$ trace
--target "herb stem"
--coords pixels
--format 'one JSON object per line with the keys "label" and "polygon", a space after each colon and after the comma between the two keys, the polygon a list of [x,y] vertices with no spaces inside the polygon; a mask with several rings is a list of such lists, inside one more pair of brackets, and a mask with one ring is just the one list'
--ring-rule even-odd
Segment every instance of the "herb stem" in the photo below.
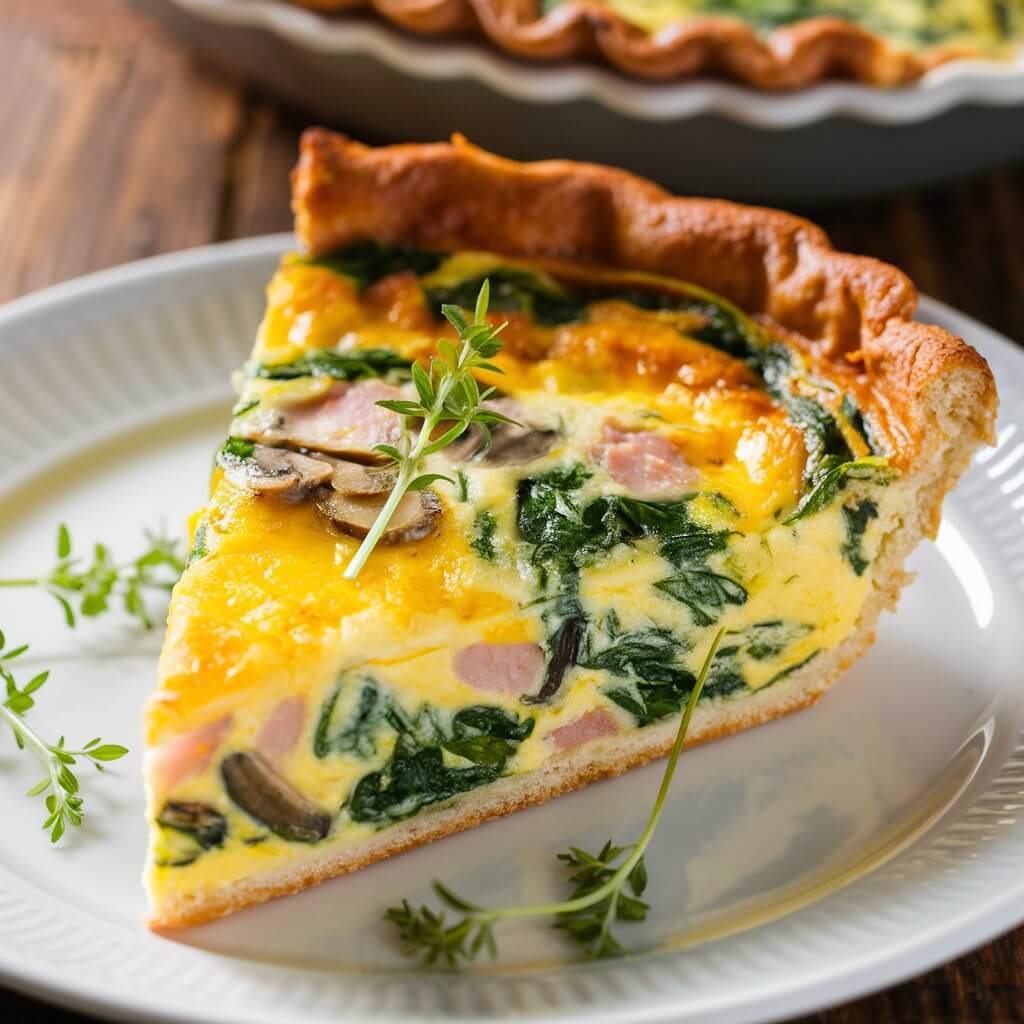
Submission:
{"label": "herb stem", "polygon": [[[399,466],[396,483],[376,519],[343,573],[343,579],[355,580],[382,538],[395,511],[409,489],[421,489],[434,479],[445,479],[454,485],[455,481],[436,473],[417,477],[423,459],[454,441],[474,423],[488,432],[488,424],[512,421],[496,411],[485,409],[482,404],[494,389],[480,390],[470,371],[480,369],[501,373],[500,369],[487,361],[501,349],[497,336],[502,328],[491,328],[485,320],[489,296],[489,284],[485,281],[480,290],[472,323],[456,307],[442,306],[442,312],[456,330],[461,342],[459,349],[444,339],[438,342],[440,357],[431,360],[429,373],[418,364],[413,364],[412,374],[420,402],[383,400],[376,404],[399,414],[401,421],[400,449],[382,444],[375,447]],[[415,441],[411,441],[410,422],[419,421],[420,425]],[[435,431],[441,423],[449,426],[436,440]]]}
{"label": "herb stem", "polygon": [[52,754],[47,743],[29,726],[23,717],[0,702],[0,717],[6,720],[17,738],[34,753],[46,769],[54,792],[59,792],[59,778],[60,762]]}
{"label": "herb stem", "polygon": [[37,578],[21,578],[19,579],[0,579],[0,587],[22,587],[37,586],[46,581]]}

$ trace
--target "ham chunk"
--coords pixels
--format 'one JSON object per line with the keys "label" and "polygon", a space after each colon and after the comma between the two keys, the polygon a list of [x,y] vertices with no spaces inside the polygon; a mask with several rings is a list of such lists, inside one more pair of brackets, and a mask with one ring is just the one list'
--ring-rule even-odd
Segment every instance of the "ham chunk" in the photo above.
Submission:
{"label": "ham chunk", "polygon": [[201,773],[205,768],[229,731],[232,723],[232,716],[225,716],[188,733],[173,738],[150,751],[147,758],[154,787],[161,792],[168,792],[182,782]]}
{"label": "ham chunk", "polygon": [[401,420],[398,415],[377,405],[377,401],[403,398],[402,390],[380,380],[370,379],[353,384],[338,382],[319,398],[269,409],[260,407],[233,422],[232,433],[271,447],[303,448],[360,462],[377,463],[387,460],[373,448],[380,443],[395,445],[400,439]]}
{"label": "ham chunk", "polygon": [[614,734],[618,728],[614,717],[610,712],[602,708],[595,708],[565,725],[552,730],[546,737],[560,750],[567,750],[601,737]]}
{"label": "ham chunk", "polygon": [[694,486],[699,477],[697,471],[687,463],[679,451],[666,436],[651,430],[625,430],[610,422],[604,424],[601,438],[595,449],[595,455],[612,478],[627,490],[631,496],[644,500],[657,500],[677,497]]}
{"label": "ham chunk", "polygon": [[274,707],[263,723],[256,740],[257,750],[272,760],[285,756],[295,748],[301,734],[305,719],[306,708],[305,699],[295,696],[284,699]]}
{"label": "ham chunk", "polygon": [[292,441],[313,449],[340,453],[370,451],[379,443],[395,444],[400,438],[400,418],[395,414],[376,405],[378,400],[402,398],[401,390],[378,380],[366,380],[353,385],[335,386],[322,400],[308,403],[288,409],[285,414],[287,431]]}
{"label": "ham chunk", "polygon": [[544,652],[539,645],[531,643],[477,643],[456,651],[452,659],[452,671],[461,681],[481,691],[519,696],[535,692],[544,668]]}

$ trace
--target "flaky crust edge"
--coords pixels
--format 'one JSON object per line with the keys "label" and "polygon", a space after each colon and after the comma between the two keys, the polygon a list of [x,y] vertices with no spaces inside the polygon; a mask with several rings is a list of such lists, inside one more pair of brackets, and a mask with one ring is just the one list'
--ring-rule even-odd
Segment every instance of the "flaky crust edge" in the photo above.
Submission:
{"label": "flaky crust edge", "polygon": [[[374,150],[317,129],[305,134],[293,182],[298,232],[316,253],[365,238],[438,246],[488,248],[518,256],[543,255],[682,276],[753,307],[791,331],[799,329],[828,358],[842,359],[857,350],[902,424],[913,458],[893,488],[899,493],[900,511],[881,541],[872,576],[872,588],[853,633],[836,648],[817,657],[780,682],[746,697],[701,703],[693,719],[688,746],[723,738],[811,705],[872,645],[880,611],[894,608],[908,577],[903,564],[917,543],[937,530],[943,501],[980,445],[992,439],[998,398],[987,363],[964,341],[938,329],[909,321],[917,295],[904,274],[877,261],[835,252],[820,229],[792,215],[706,200],[674,199],[648,182],[608,168],[562,162],[522,165],[490,156],[460,141],[452,146],[403,146]],[[669,722],[631,734],[598,741],[555,757],[528,776],[507,778],[343,848],[327,848],[321,857],[280,867],[260,876],[186,895],[168,894],[148,920],[157,929],[199,924],[275,897],[288,894],[641,765],[669,752],[677,724]],[[556,195],[560,219],[546,220],[545,190]],[[766,260],[764,283],[749,281],[753,261]],[[499,211],[504,228],[495,237],[480,234]],[[610,231],[590,223],[587,215],[611,217]],[[678,245],[679,235],[689,238],[698,258]],[[734,270],[716,282],[714,271],[727,266]],[[747,258],[736,265],[736,257],[749,246]]]}
{"label": "flaky crust edge", "polygon": [[908,84],[942,62],[981,55],[964,47],[937,46],[917,54],[846,20],[832,17],[812,17],[763,35],[742,20],[725,16],[689,16],[653,34],[643,30],[593,0],[564,0],[551,13],[539,14],[538,0],[293,0],[300,6],[329,13],[370,9],[401,28],[423,35],[484,35],[505,51],[524,58],[549,61],[597,57],[634,76],[662,81],[708,74],[733,79],[767,90],[800,88],[825,79],[842,78],[879,86]]}

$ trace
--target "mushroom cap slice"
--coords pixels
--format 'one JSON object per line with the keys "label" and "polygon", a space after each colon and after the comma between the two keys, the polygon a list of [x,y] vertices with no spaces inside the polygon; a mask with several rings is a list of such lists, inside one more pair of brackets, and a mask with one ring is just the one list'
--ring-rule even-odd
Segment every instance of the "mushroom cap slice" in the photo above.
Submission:
{"label": "mushroom cap slice", "polygon": [[257,493],[275,494],[295,500],[300,499],[331,478],[333,470],[329,463],[287,450],[257,444],[249,458],[234,458],[221,462],[226,475],[233,483],[244,486]]}
{"label": "mushroom cap slice", "polygon": [[227,821],[223,814],[207,804],[191,801],[167,801],[156,820],[158,824],[192,836],[203,849],[222,846],[227,831]]}
{"label": "mushroom cap slice", "polygon": [[[382,543],[394,544],[421,540],[434,531],[442,511],[441,502],[433,491],[426,489],[421,491],[407,492],[399,502],[381,538]],[[386,502],[388,496],[364,497],[341,494],[332,488],[321,488],[316,499],[316,507],[320,513],[341,531],[358,538],[366,536]]]}
{"label": "mushroom cap slice", "polygon": [[465,434],[450,446],[446,454],[454,462],[473,460],[481,464],[494,467],[521,465],[531,462],[546,454],[558,443],[559,431],[529,423],[523,409],[515,400],[504,396],[484,402],[485,407],[506,415],[516,423],[497,422],[490,427],[491,442],[488,447],[486,433],[478,426],[471,427]]}
{"label": "mushroom cap slice", "polygon": [[316,842],[326,837],[331,828],[332,818],[328,812],[309,800],[279,773],[265,757],[257,752],[243,751],[228,756],[221,764],[221,775],[230,798],[251,816],[285,839],[302,842]]}
{"label": "mushroom cap slice", "polygon": [[392,469],[372,469],[362,464],[338,459],[334,464],[333,474],[330,481],[332,488],[341,494],[361,497],[385,495],[393,489],[397,479],[397,473]]}

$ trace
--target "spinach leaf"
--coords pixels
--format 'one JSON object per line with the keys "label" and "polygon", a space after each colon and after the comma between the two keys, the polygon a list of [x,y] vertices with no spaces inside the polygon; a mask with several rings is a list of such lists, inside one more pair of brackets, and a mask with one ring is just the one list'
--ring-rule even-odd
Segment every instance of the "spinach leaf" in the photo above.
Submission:
{"label": "spinach leaf", "polygon": [[[360,778],[346,804],[352,820],[380,827],[414,815],[424,807],[493,781],[500,776],[508,759],[516,751],[516,745],[532,733],[534,718],[523,719],[498,707],[476,706],[460,710],[452,719],[450,734],[445,733],[435,710],[426,705],[413,719],[393,702],[386,720],[399,734],[392,756],[383,768]],[[444,765],[443,749],[474,762],[473,767],[456,767]]]}
{"label": "spinach leaf", "polygon": [[829,505],[850,480],[867,480],[882,486],[887,485],[895,477],[895,472],[882,457],[868,456],[861,459],[830,465],[818,477],[811,489],[805,493],[794,512],[781,521],[785,524],[791,524],[820,511]]}
{"label": "spinach leaf", "polygon": [[875,442],[868,427],[863,413],[853,398],[849,395],[844,395],[840,407],[840,412],[857,433],[861,436],[868,448],[870,454],[875,455],[882,454]]}
{"label": "spinach leaf", "polygon": [[605,671],[612,675],[630,680],[630,684],[604,690],[607,697],[632,714],[640,727],[679,712],[695,682],[694,674],[678,666],[678,654],[689,647],[668,630],[657,626],[648,629],[615,635],[610,644],[598,651],[587,650],[579,661],[584,667]]}
{"label": "spinach leaf", "polygon": [[813,485],[819,478],[821,472],[840,462],[853,461],[854,456],[834,416],[815,400],[810,397],[785,395],[781,400],[791,419],[803,434],[807,457],[804,472],[805,485]]}
{"label": "spinach leaf", "polygon": [[694,623],[698,626],[709,626],[714,624],[722,614],[726,604],[743,605],[747,598],[747,591],[741,584],[724,575],[705,569],[679,569],[674,575],[654,583],[655,587],[689,607]]}
{"label": "spinach leaf", "polygon": [[846,558],[856,575],[861,576],[870,564],[870,560],[866,557],[862,546],[865,533],[871,520],[878,518],[878,509],[875,502],[867,499],[855,505],[844,505],[842,509],[846,534],[846,538],[841,548],[842,555]]}
{"label": "spinach leaf", "polygon": [[421,250],[414,247],[388,244],[368,240],[356,243],[322,256],[308,258],[303,261],[310,265],[324,267],[338,274],[351,278],[361,289],[389,275],[402,272],[411,272],[420,277],[437,269],[446,258],[445,254]]}
{"label": "spinach leaf", "polygon": [[813,630],[812,626],[802,623],[785,622],[780,620],[771,620],[752,624],[741,631],[729,633],[729,639],[720,646],[718,653],[720,657],[745,657],[758,661],[766,660],[777,657],[791,644]]}
{"label": "spinach leaf", "polygon": [[528,271],[512,268],[496,268],[488,273],[464,280],[453,286],[426,288],[425,293],[428,306],[439,316],[442,304],[451,304],[466,309],[474,308],[476,297],[485,279],[490,281],[490,308],[499,311],[517,311],[525,313],[537,324],[552,326],[580,320],[585,317],[587,300],[560,286],[554,286]]}
{"label": "spinach leaf", "polygon": [[307,352],[288,363],[267,364],[263,363],[251,364],[247,371],[250,377],[274,380],[285,380],[308,376],[317,377],[328,377],[339,380],[350,381],[387,376],[392,373],[407,378],[411,373],[411,361],[388,349],[368,348],[337,352],[331,349],[317,349]]}
{"label": "spinach leaf", "polygon": [[535,722],[531,716],[521,720],[518,715],[495,706],[479,705],[461,709],[452,718],[452,733],[455,738],[463,738],[484,735],[488,735],[511,741],[520,742],[526,739],[532,734]]}
{"label": "spinach leaf", "polygon": [[[452,717],[450,727],[445,726],[441,712],[427,703],[412,715],[383,691],[372,678],[366,677],[356,705],[341,728],[332,730],[332,721],[344,684],[340,682],[323,704],[314,735],[314,752],[320,759],[331,753],[348,753],[365,759],[376,753],[381,729],[393,730],[399,736],[388,762],[380,769],[363,776],[352,790],[347,805],[352,820],[381,826],[411,816],[426,806],[497,779],[519,744],[532,733],[534,721],[496,707],[482,705],[463,708]],[[471,768],[450,767],[444,764],[444,749],[475,763]]]}
{"label": "spinach leaf", "polygon": [[332,752],[351,753],[365,759],[376,753],[376,735],[379,723],[384,717],[388,709],[375,682],[368,678],[364,683],[356,707],[342,728],[331,735],[332,718],[342,690],[342,682],[338,684],[322,706],[315,731],[313,746],[315,757],[322,759]]}
{"label": "spinach leaf", "polygon": [[218,451],[217,458],[217,463],[245,460],[251,458],[255,450],[255,442],[247,439],[232,436],[227,439]]}
{"label": "spinach leaf", "polygon": [[208,552],[207,543],[207,523],[204,517],[198,523],[195,530],[192,546],[186,558],[186,568],[190,566],[195,562],[206,556]]}
{"label": "spinach leaf", "polygon": [[465,768],[446,767],[440,747],[418,747],[405,736],[400,736],[390,760],[382,769],[364,776],[357,782],[347,802],[348,812],[353,821],[382,827],[415,815],[425,807],[494,781],[501,774],[497,768],[486,764]]}
{"label": "spinach leaf", "polygon": [[495,540],[498,525],[496,517],[490,511],[482,511],[477,514],[474,521],[474,535],[469,545],[483,560],[494,561],[496,557]]}

